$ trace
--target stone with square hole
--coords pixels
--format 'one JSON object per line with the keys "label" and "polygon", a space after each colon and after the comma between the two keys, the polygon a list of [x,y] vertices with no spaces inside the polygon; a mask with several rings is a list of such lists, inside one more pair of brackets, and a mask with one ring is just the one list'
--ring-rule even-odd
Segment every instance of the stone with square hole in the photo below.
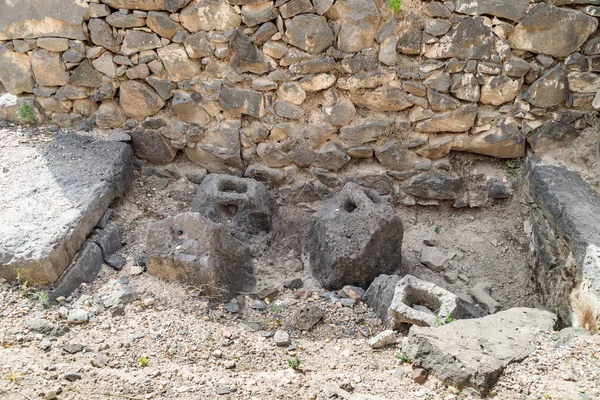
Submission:
{"label": "stone with square hole", "polygon": [[393,273],[401,268],[401,248],[403,236],[403,223],[390,205],[386,202],[374,191],[366,189],[355,183],[350,182],[345,185],[339,194],[328,200],[314,216],[308,243],[309,263],[312,274],[326,289],[338,289],[346,285],[366,287],[379,275]]}
{"label": "stone with square hole", "polygon": [[238,232],[255,235],[270,231],[275,204],[273,196],[263,184],[255,180],[220,174],[210,174],[201,183],[191,207],[191,211],[200,213],[212,221],[221,223],[230,229],[235,236]]}
{"label": "stone with square hole", "polygon": [[256,281],[250,253],[244,244],[232,236],[224,225],[210,221],[199,213],[188,212],[158,221],[149,227],[147,238],[147,265],[148,273],[166,280],[184,282],[200,289],[202,295],[228,300],[242,292],[249,292],[254,289]]}
{"label": "stone with square hole", "polygon": [[463,319],[483,317],[488,314],[478,307],[466,302],[447,290],[430,282],[419,279],[411,275],[405,275],[397,284],[393,299],[388,311],[394,325],[394,329],[398,329],[404,324],[409,324],[421,326],[439,326],[449,321],[449,316],[453,319]]}

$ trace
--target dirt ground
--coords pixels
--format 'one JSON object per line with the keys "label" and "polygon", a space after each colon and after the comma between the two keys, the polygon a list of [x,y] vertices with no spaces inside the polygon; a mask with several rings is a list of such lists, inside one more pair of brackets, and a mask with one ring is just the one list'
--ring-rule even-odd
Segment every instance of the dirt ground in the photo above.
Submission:
{"label": "dirt ground", "polygon": [[[467,399],[480,397],[474,390],[450,388],[431,376],[423,385],[413,382],[410,365],[400,361],[398,345],[375,351],[367,345],[367,339],[385,328],[364,303],[345,308],[338,300],[329,301],[304,266],[302,251],[311,215],[321,202],[279,206],[270,246],[254,253],[259,286],[276,286],[281,290],[277,299],[262,311],[244,307],[237,313],[231,313],[184,284],[162,282],[135,267],[144,265],[145,235],[152,222],[185,211],[193,199],[198,186],[185,178],[185,174],[203,172],[180,156],[175,162],[182,178],[166,180],[158,168],[140,164],[132,188],[112,205],[112,218],[123,231],[124,245],[120,252],[129,262],[120,273],[105,266],[94,284],[84,286],[62,305],[44,308],[40,301],[24,295],[24,288],[15,282],[0,282],[0,398],[15,399],[52,398],[55,391],[60,399],[149,399],[153,398],[204,399],[220,398],[243,399],[313,399],[323,392],[345,396],[363,394],[388,399]],[[479,209],[454,209],[450,205],[405,207],[398,198],[390,198],[404,223],[403,270],[442,286],[468,299],[468,288],[486,280],[493,285],[492,295],[504,308],[539,305],[529,270],[529,253],[525,222],[528,211],[519,194],[518,163],[508,171],[504,162],[458,154],[453,162],[513,180],[516,190],[514,197]],[[490,395],[496,399],[600,399],[600,335],[561,340],[558,334],[549,332],[539,340],[537,352],[523,363],[510,366]],[[93,316],[86,325],[70,325],[70,331],[60,337],[26,328],[25,321],[40,317],[57,326],[64,324],[65,305],[81,307]],[[424,239],[433,242],[450,259],[445,270],[458,279],[450,279],[425,267],[419,261]],[[308,304],[317,305],[326,312],[323,320],[307,333],[293,329],[292,320],[297,309]],[[115,314],[100,304],[125,281],[135,289],[137,299]],[[270,335],[279,328],[291,332],[291,346],[277,347]],[[303,289],[282,289],[282,282],[295,277],[304,279]],[[52,134],[19,134],[26,140],[48,141]],[[241,301],[249,304],[253,299],[242,297]],[[70,353],[74,344],[78,351]]]}

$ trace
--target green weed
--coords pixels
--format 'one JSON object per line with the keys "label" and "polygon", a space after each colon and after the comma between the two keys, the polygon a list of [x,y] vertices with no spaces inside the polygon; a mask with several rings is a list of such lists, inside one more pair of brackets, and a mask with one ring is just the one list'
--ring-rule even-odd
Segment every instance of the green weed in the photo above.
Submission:
{"label": "green weed", "polygon": [[402,0],[389,0],[387,1],[388,7],[389,9],[394,12],[398,12],[401,9],[402,5]]}
{"label": "green weed", "polygon": [[396,353],[395,357],[401,361],[402,362],[407,364],[411,364],[412,362],[411,358],[409,357],[404,353]]}
{"label": "green weed", "polygon": [[30,126],[38,124],[37,123],[37,118],[35,113],[32,107],[27,104],[23,104],[17,111],[19,117],[25,124]]}
{"label": "green weed", "polygon": [[288,359],[287,362],[289,367],[296,371],[297,370],[299,369],[301,361],[297,355],[296,355],[293,357]]}
{"label": "green weed", "polygon": [[146,356],[145,355],[141,355],[139,358],[139,362],[142,367],[144,367],[148,366],[148,361]]}

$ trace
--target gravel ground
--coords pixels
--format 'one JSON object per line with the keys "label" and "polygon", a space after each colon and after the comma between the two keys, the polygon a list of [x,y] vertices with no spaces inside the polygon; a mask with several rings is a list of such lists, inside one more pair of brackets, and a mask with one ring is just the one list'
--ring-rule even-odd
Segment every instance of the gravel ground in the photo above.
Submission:
{"label": "gravel ground", "polygon": [[[238,313],[231,313],[179,285],[161,282],[145,274],[131,275],[133,267],[129,266],[119,273],[105,268],[94,284],[85,288],[61,305],[44,308],[41,301],[23,293],[28,290],[13,283],[4,282],[0,286],[0,388],[7,399],[52,398],[53,392],[61,399],[148,399],[152,398],[205,399],[217,398],[246,399],[313,399],[322,392],[331,395],[367,394],[385,399],[463,399],[478,398],[477,393],[469,389],[460,391],[431,377],[424,384],[416,384],[411,377],[412,367],[399,361],[397,345],[374,351],[367,344],[367,338],[384,329],[364,304],[360,303],[351,308],[323,298],[322,293],[305,290],[285,290],[263,311],[245,307]],[[509,366],[492,392],[491,399],[600,399],[600,335],[578,336],[550,332],[539,340],[537,352],[523,362]],[[77,307],[90,313],[90,322],[80,325],[69,325],[70,330],[61,336],[61,329],[45,333],[29,321],[42,317],[51,327],[66,326],[64,316],[68,307]],[[325,312],[325,318],[307,333],[293,328],[293,318],[299,307],[315,304]],[[101,303],[121,286],[119,279],[135,289],[139,299],[122,307],[117,312],[104,309]],[[280,329],[290,332],[291,346],[278,347],[268,333]],[[296,371],[288,365],[296,355],[300,361]]]}

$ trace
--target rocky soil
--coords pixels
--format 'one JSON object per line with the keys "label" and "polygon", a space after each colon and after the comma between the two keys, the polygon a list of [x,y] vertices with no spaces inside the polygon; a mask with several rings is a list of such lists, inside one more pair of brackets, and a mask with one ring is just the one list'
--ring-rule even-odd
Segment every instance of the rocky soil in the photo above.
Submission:
{"label": "rocky soil", "polygon": [[[197,288],[160,281],[144,272],[145,237],[149,223],[187,210],[198,187],[193,181],[206,172],[181,158],[167,168],[179,174],[168,175],[165,169],[139,163],[133,187],[113,205],[112,219],[123,231],[124,245],[120,252],[128,261],[121,272],[104,266],[95,284],[85,285],[58,305],[45,307],[45,290],[31,287],[24,282],[4,281],[0,284],[0,393],[7,399],[47,398],[80,399],[216,398],[263,399],[309,398],[396,399],[467,399],[480,397],[474,390],[449,387],[433,377],[426,378],[405,359],[400,349],[404,333],[396,333],[396,344],[373,350],[366,341],[385,329],[372,311],[352,294],[325,292],[311,279],[303,264],[301,238],[312,212],[320,207],[320,202],[280,206],[275,223],[272,245],[255,255],[259,283],[257,290],[276,287],[280,293],[267,295],[270,301],[259,301],[254,294],[237,297],[237,303],[220,304],[200,296]],[[449,207],[408,207],[396,204],[395,209],[404,222],[403,258],[409,272],[466,297],[473,283],[491,281],[494,297],[505,308],[539,304],[530,277],[524,219],[529,209],[516,197],[485,208],[456,210]],[[545,333],[536,343],[537,349],[526,361],[509,366],[489,395],[495,399],[592,399],[600,397],[600,335],[588,336],[569,330]],[[459,156],[451,161],[458,167],[467,165],[508,175],[517,185],[516,172],[488,159]],[[419,262],[426,240],[447,257],[444,274],[435,273]],[[307,307],[319,307],[324,317],[309,331],[298,330],[296,314]],[[47,141],[53,133],[30,130],[11,132],[23,141]],[[282,286],[295,278],[302,279],[303,287],[293,289]],[[11,168],[3,158],[2,168]]]}

